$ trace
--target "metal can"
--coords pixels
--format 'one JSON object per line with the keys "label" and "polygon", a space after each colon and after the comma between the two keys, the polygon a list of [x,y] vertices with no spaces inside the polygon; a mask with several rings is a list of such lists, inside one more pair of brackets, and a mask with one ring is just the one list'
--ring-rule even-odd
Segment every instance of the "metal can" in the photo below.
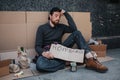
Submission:
{"label": "metal can", "polygon": [[71,62],[70,65],[70,71],[75,72],[77,71],[77,66],[76,62]]}

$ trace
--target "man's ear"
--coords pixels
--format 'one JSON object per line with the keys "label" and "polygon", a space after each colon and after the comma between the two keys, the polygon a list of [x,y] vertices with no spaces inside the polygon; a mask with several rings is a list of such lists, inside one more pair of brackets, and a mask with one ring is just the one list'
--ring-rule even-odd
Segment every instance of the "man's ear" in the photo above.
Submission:
{"label": "man's ear", "polygon": [[50,20],[51,19],[51,15],[49,14],[48,16],[48,20]]}

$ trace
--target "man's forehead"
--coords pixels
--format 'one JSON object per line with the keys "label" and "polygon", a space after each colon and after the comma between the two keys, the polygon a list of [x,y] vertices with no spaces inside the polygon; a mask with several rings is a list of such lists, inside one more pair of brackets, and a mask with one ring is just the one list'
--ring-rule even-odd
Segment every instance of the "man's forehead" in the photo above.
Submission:
{"label": "man's forehead", "polygon": [[60,14],[60,12],[57,12],[57,11],[52,14]]}

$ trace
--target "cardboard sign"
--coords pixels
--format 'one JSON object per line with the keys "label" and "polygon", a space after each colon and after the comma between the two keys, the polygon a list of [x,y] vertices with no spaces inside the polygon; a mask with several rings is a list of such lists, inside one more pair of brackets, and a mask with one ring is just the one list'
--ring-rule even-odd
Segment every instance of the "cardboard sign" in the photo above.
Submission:
{"label": "cardboard sign", "polygon": [[50,51],[54,56],[56,58],[63,59],[61,60],[71,61],[83,63],[84,55],[84,50],[82,49],[83,50],[77,49],[68,48],[59,44],[52,44],[50,50]]}

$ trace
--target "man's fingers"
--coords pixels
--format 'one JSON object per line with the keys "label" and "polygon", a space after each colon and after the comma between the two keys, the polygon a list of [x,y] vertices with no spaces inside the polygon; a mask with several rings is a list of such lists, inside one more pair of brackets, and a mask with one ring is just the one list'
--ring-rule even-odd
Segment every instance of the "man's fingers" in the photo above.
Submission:
{"label": "man's fingers", "polygon": [[52,60],[54,58],[53,54],[49,53],[49,56]]}
{"label": "man's fingers", "polygon": [[49,59],[53,59],[54,57],[52,53],[48,52],[43,52],[42,55],[47,58]]}
{"label": "man's fingers", "polygon": [[65,12],[65,10],[63,8],[61,12],[63,15]]}

